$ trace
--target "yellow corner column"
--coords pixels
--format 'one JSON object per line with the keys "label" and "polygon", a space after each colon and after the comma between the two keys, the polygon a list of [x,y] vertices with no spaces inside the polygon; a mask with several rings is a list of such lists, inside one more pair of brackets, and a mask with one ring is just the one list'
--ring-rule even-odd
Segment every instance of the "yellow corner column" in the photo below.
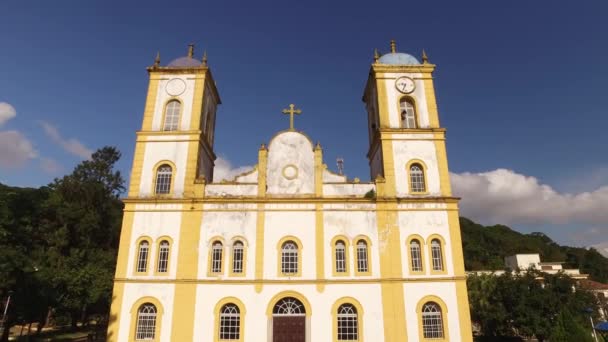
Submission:
{"label": "yellow corner column", "polygon": [[161,75],[150,71],[150,79],[149,84],[144,111],[144,115],[142,125],[142,131],[152,131],[152,124],[154,116],[156,105],[156,100],[157,96],[160,77]]}
{"label": "yellow corner column", "polygon": [[452,252],[453,265],[455,278],[455,286],[459,319],[462,341],[473,341],[472,334],[472,330],[469,307],[468,295],[464,265],[464,261],[462,245],[461,232],[459,222],[458,209],[448,211],[448,220]]}
{"label": "yellow corner column", "polygon": [[[256,237],[255,280],[255,290],[258,294],[262,291],[263,287],[262,283],[264,274],[264,237],[265,215],[265,207],[264,203],[258,203],[257,208]],[[263,143],[258,152],[258,197],[261,199],[266,196],[266,183],[267,157],[268,151],[265,145]]]}
{"label": "yellow corner column", "polygon": [[203,217],[203,208],[201,203],[195,204],[188,204],[183,207],[182,217],[180,230],[176,277],[173,310],[172,332],[171,341],[192,341],[193,338],[197,283],[192,281],[198,278],[198,266],[199,248],[201,225]]}
{"label": "yellow corner column", "polygon": [[[321,203],[317,203],[315,207],[315,242],[316,264],[317,286],[317,291],[323,292],[325,287],[323,281],[325,277],[324,266],[324,225],[323,206]],[[317,198],[322,198],[323,194],[323,172],[325,167],[323,164],[322,149],[318,142],[314,149],[315,173],[315,194]]]}

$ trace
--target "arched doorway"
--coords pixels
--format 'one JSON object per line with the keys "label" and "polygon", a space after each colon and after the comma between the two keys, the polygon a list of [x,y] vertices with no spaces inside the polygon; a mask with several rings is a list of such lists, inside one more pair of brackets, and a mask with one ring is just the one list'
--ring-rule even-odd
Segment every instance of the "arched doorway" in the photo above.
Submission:
{"label": "arched doorway", "polygon": [[306,342],[306,312],[304,304],[296,298],[290,297],[285,297],[277,301],[272,310],[272,342]]}

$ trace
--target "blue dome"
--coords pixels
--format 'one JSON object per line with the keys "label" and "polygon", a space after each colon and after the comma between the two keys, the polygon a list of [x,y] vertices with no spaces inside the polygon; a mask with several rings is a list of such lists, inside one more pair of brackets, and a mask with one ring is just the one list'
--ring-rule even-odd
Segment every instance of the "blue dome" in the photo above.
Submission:
{"label": "blue dome", "polygon": [[401,65],[416,65],[420,64],[418,60],[413,56],[405,53],[401,53],[395,52],[397,53],[388,53],[379,58],[378,63],[382,64]]}
{"label": "blue dome", "polygon": [[202,62],[199,60],[190,57],[184,56],[186,57],[182,57],[175,59],[168,64],[168,67],[181,67],[185,68],[192,67],[197,67],[201,66]]}

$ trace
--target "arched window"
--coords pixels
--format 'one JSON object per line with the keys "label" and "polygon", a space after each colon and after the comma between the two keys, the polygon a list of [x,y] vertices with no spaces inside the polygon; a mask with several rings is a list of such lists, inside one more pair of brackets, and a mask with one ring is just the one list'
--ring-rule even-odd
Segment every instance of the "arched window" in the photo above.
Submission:
{"label": "arched window", "polygon": [[155,194],[166,194],[170,193],[171,189],[172,173],[172,167],[167,164],[160,165],[157,170],[156,175]]}
{"label": "arched window", "polygon": [[425,180],[423,168],[420,164],[414,163],[409,167],[410,175],[410,186],[411,192],[416,193],[421,193],[426,191]]}
{"label": "arched window", "polygon": [[240,311],[237,305],[230,303],[225,305],[221,308],[220,315],[219,340],[240,340]]}
{"label": "arched window", "polygon": [[358,321],[357,310],[353,305],[349,304],[343,304],[338,308],[337,317],[337,341],[357,341],[359,333],[358,328]]}
{"label": "arched window", "polygon": [[147,241],[141,241],[139,245],[138,251],[137,266],[137,271],[138,273],[142,273],[147,271],[148,258],[149,252],[149,242]]}
{"label": "arched window", "polygon": [[423,269],[422,263],[421,246],[419,241],[417,240],[411,240],[410,245],[411,267],[411,268],[413,272],[421,272]]}
{"label": "arched window", "polygon": [[181,103],[176,100],[171,100],[166,105],[164,121],[163,127],[163,131],[174,131],[178,129],[179,120]]}
{"label": "arched window", "polygon": [[295,298],[290,297],[286,297],[277,302],[273,308],[273,316],[305,316],[306,312],[304,305],[301,301]]}
{"label": "arched window", "polygon": [[415,107],[411,100],[406,98],[402,98],[400,102],[401,122],[401,128],[416,128],[416,118]]}
{"label": "arched window", "polygon": [[443,264],[442,249],[440,241],[437,239],[433,239],[431,242],[431,250],[432,264],[433,270],[438,271],[442,271],[443,269]]}
{"label": "arched window", "polygon": [[368,249],[367,244],[365,240],[359,240],[356,247],[357,249],[357,272],[363,273],[369,271],[368,260]]}
{"label": "arched window", "polygon": [[295,242],[291,241],[287,241],[282,245],[281,262],[281,272],[285,275],[294,275],[298,273],[298,247]]}
{"label": "arched window", "polygon": [[431,339],[436,338],[444,338],[443,323],[442,314],[441,309],[439,305],[433,302],[428,302],[423,305],[422,311],[422,319],[423,337]]}
{"label": "arched window", "polygon": [[346,250],[345,243],[340,240],[335,243],[335,268],[337,273],[342,273],[346,272]]}
{"label": "arched window", "polygon": [[222,243],[218,241],[214,241],[212,245],[211,258],[211,272],[214,273],[221,273],[222,271],[222,265],[223,247]]}
{"label": "arched window", "polygon": [[160,242],[159,246],[158,257],[157,272],[162,273],[163,273],[167,272],[168,268],[169,253],[170,249],[170,245],[169,241],[165,240],[164,240]]}
{"label": "arched window", "polygon": [[135,340],[154,340],[155,338],[156,323],[157,311],[156,307],[150,303],[145,303],[139,307],[137,316]]}
{"label": "arched window", "polygon": [[235,241],[233,245],[232,256],[232,272],[235,273],[242,273],[243,271],[244,244],[240,241]]}

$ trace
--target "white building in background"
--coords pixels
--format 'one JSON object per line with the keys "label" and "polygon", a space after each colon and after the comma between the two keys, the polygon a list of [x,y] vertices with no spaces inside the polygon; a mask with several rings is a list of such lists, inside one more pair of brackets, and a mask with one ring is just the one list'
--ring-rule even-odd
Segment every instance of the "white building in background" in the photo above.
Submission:
{"label": "white building in background", "polygon": [[[517,254],[505,257],[505,268],[514,271],[525,271],[529,269],[537,270],[549,274],[556,274],[561,272],[577,280],[588,278],[588,274],[581,274],[579,269],[566,269],[562,267],[565,262],[541,262],[539,253],[533,253],[531,254]],[[480,271],[474,271],[466,272],[469,274],[491,274],[500,275],[505,273],[505,270],[484,270]]]}
{"label": "white building in background", "polygon": [[161,67],[159,56],[149,71],[150,78],[142,125],[137,135],[130,185],[125,207],[108,334],[108,341],[263,341],[273,342],[371,341],[472,341],[472,336],[456,197],[452,197],[445,145],[445,129],[440,126],[432,75],[435,67],[423,53],[422,64],[412,55],[397,52],[393,41],[390,53],[375,56],[363,94],[368,120],[368,152],[372,182],[360,182],[329,171],[323,161],[323,148],[294,127],[293,116],[300,112],[292,105],[282,112],[290,116],[290,125],[259,147],[248,147],[259,155],[257,166],[229,181],[214,180],[214,136],[217,108],[221,100],[205,56],[202,61],[194,59],[192,45],[187,55]]}

